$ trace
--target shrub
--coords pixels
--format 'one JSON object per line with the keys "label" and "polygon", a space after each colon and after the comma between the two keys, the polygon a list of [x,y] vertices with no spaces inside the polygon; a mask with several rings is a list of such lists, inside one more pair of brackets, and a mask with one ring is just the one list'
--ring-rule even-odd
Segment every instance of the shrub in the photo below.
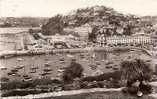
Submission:
{"label": "shrub", "polygon": [[12,82],[2,83],[1,86],[1,90],[6,90],[19,89],[24,89],[32,86],[32,83],[30,82],[14,81],[10,81]]}
{"label": "shrub", "polygon": [[130,84],[136,81],[136,80],[143,81],[143,80],[150,81],[153,75],[153,73],[152,69],[151,69],[149,64],[145,63],[143,60],[135,59],[137,60],[129,61],[125,61],[121,63],[121,70],[123,74],[123,77],[129,81],[127,82],[131,82]]}
{"label": "shrub", "polygon": [[61,15],[57,15],[53,17],[49,19],[49,20],[46,24],[42,26],[42,33],[45,35],[55,35],[56,33],[63,34],[64,34],[63,31],[64,23],[62,19],[64,17]]}
{"label": "shrub", "polygon": [[9,91],[4,93],[3,92],[1,96],[3,97],[14,96],[22,96],[30,94],[37,94],[45,92],[46,91],[42,91],[32,90],[21,90],[23,91],[16,90],[13,90]]}
{"label": "shrub", "polygon": [[[101,88],[105,86],[109,88],[118,88],[122,86],[125,86],[123,85],[122,85],[120,81],[121,79],[121,72],[119,71],[114,71],[116,72],[106,73],[96,76],[91,76],[80,79],[84,82],[87,82],[85,81],[90,82],[96,81],[96,84],[93,85],[92,83],[91,86],[89,86],[85,83],[83,83],[80,85],[84,88],[88,87],[92,88],[95,87],[93,88],[98,87],[100,87]],[[106,81],[108,82],[103,82]]]}
{"label": "shrub", "polygon": [[91,76],[83,78],[82,77],[82,81],[99,81],[110,80],[108,79],[112,78],[116,80],[120,80],[121,78],[121,72],[119,71],[113,71],[115,72],[106,73],[100,74],[102,75],[95,76]]}
{"label": "shrub", "polygon": [[57,84],[61,84],[62,82],[56,79],[52,80],[49,78],[44,78],[42,79],[37,79],[30,81],[25,82],[21,81],[13,81],[5,83],[2,83],[1,86],[1,90],[6,90],[19,89],[34,88],[38,85],[50,85]]}
{"label": "shrub", "polygon": [[2,77],[0,81],[3,82],[9,82],[9,78],[5,77]]}
{"label": "shrub", "polygon": [[[123,79],[126,79],[127,80],[127,84],[128,90],[130,93],[137,93],[137,89],[141,91],[143,93],[151,93],[152,89],[152,88],[148,83],[148,81],[150,81],[153,75],[153,73],[152,69],[151,69],[149,64],[145,63],[143,60],[137,59],[135,60],[129,61],[125,61],[121,63],[121,67],[122,75]],[[136,89],[135,87],[134,85],[136,85]]]}
{"label": "shrub", "polygon": [[65,68],[64,74],[63,72],[63,77],[62,77],[64,82],[66,83],[70,83],[73,82],[73,79],[78,77],[79,78],[82,76],[83,68],[80,64],[75,62],[76,61],[72,61],[70,65],[71,66],[67,66],[69,67]]}

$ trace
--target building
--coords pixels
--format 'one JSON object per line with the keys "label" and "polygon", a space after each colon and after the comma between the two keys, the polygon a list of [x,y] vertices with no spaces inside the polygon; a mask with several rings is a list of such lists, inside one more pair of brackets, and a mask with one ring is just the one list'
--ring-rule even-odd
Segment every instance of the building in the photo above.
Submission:
{"label": "building", "polygon": [[83,25],[78,27],[72,28],[64,28],[64,31],[68,33],[77,33],[80,37],[82,39],[87,39],[88,35],[88,34],[92,32],[92,28],[89,24],[85,24]]}
{"label": "building", "polygon": [[66,42],[70,40],[74,40],[76,38],[72,35],[63,35],[55,34],[57,35],[49,36],[47,38],[49,43],[60,42]]}
{"label": "building", "polygon": [[146,45],[151,44],[155,44],[157,41],[157,39],[149,35],[145,35],[141,34],[143,35],[139,34],[141,35],[137,34],[139,35],[127,36],[114,36],[104,37],[104,35],[101,35],[97,36],[97,41],[102,47],[102,44],[111,45],[145,45],[148,44]]}
{"label": "building", "polygon": [[100,45],[101,46],[105,46],[107,42],[106,41],[106,36],[105,38],[104,34],[99,35],[97,37],[97,41]]}

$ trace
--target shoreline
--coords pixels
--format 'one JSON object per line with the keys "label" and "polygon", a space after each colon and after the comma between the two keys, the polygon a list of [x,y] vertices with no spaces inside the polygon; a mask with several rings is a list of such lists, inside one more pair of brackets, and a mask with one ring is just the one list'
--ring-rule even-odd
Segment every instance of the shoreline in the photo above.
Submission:
{"label": "shoreline", "polygon": [[[75,49],[59,49],[47,50],[33,51],[8,51],[0,54],[0,58],[4,58],[18,56],[22,56],[27,55],[25,56],[39,55],[46,54],[61,53],[81,53],[91,51],[106,51],[108,50],[106,49],[107,48],[79,48]],[[111,50],[109,48],[108,52],[109,51]]]}
{"label": "shoreline", "polygon": [[67,49],[58,49],[46,50],[32,51],[28,50],[24,51],[8,51],[0,52],[0,59],[13,57],[20,56],[26,56],[39,55],[46,54],[61,53],[82,53],[91,51],[94,52],[102,51],[106,52],[121,51],[127,51],[131,49],[144,51],[142,49],[133,47],[120,47],[116,48],[115,46],[115,48],[103,47],[86,47],[88,48],[83,48]]}

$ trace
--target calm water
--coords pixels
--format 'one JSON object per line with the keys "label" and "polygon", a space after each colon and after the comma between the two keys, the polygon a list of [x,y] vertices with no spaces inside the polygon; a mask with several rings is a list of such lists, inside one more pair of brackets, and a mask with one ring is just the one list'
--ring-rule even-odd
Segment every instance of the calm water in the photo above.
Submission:
{"label": "calm water", "polygon": [[[67,54],[62,54],[44,55],[28,56],[12,57],[14,58],[2,59],[0,61],[0,65],[9,68],[6,70],[1,70],[1,76],[4,77],[8,77],[13,80],[17,79],[18,80],[22,79],[22,77],[10,76],[7,75],[8,71],[9,72],[17,66],[24,65],[25,67],[24,69],[20,69],[18,73],[18,74],[22,75],[27,74],[34,78],[42,77],[39,75],[45,71],[42,71],[46,68],[44,65],[45,63],[49,63],[50,65],[50,67],[47,67],[53,69],[52,70],[49,75],[46,75],[50,77],[59,77],[61,72],[57,71],[61,69],[60,68],[68,66],[70,63],[71,59],[75,58],[79,64],[80,63],[83,66],[84,70],[84,74],[89,76],[90,75],[94,75],[103,73],[110,72],[114,71],[114,68],[119,68],[120,62],[127,59],[131,59],[137,57],[141,58],[150,59],[148,56],[139,52],[138,53],[136,52],[114,53],[96,52],[88,52],[90,53],[85,53]],[[30,73],[31,71],[30,67],[39,67],[39,69],[35,72],[37,73]],[[106,68],[106,66],[110,66],[113,68]],[[18,61],[19,58],[24,60],[21,61]],[[95,70],[91,67],[96,66]],[[65,61],[60,61],[60,59],[64,60]]]}

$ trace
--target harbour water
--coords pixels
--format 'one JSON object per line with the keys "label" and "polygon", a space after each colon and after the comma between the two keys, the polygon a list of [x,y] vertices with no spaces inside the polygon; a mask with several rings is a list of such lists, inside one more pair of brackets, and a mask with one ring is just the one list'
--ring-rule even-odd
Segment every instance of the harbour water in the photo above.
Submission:
{"label": "harbour water", "polygon": [[[7,70],[1,70],[1,76],[4,77],[9,77],[11,81],[12,80],[22,80],[22,75],[24,75],[26,74],[30,76],[34,79],[43,77],[41,74],[43,73],[45,68],[47,68],[51,69],[50,74],[46,75],[46,77],[56,78],[57,77],[61,77],[61,75],[60,70],[65,67],[69,65],[71,61],[71,59],[76,59],[76,61],[82,65],[84,69],[84,74],[88,76],[91,75],[97,75],[103,73],[112,72],[120,69],[120,64],[123,60],[127,60],[132,59],[139,58],[147,60],[151,60],[151,57],[146,54],[142,52],[132,52],[134,51],[126,52],[117,52],[109,53],[102,51],[98,52],[88,51],[90,52],[82,53],[61,53],[47,54],[28,56],[18,56],[4,59],[0,59],[1,66],[3,66],[7,68]],[[17,67],[19,66],[23,66],[25,67],[17,71],[20,76],[16,75],[8,75],[9,72]],[[33,73],[31,73],[33,67],[38,67],[38,69]],[[45,67],[45,64],[49,64],[50,65],[49,67]],[[94,69],[91,67],[95,67],[95,69]]]}

